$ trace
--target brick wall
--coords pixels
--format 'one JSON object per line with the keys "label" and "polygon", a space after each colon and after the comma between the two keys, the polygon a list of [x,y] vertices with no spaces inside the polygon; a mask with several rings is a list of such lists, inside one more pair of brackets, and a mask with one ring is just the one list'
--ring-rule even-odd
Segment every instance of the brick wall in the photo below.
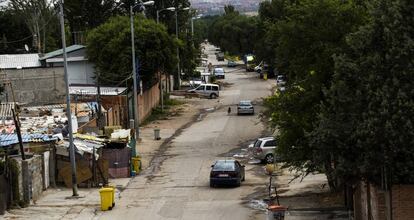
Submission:
{"label": "brick wall", "polygon": [[[370,219],[369,216],[374,220],[387,220],[387,201],[389,201],[389,192],[381,190],[380,188],[370,184],[369,187],[366,183],[362,182],[356,186],[354,194],[354,216],[355,220],[365,220]],[[394,185],[392,188],[392,212],[393,220],[414,220],[414,185]]]}
{"label": "brick wall", "polygon": [[392,188],[393,191],[392,196],[393,218],[393,220],[413,220],[414,218],[414,185],[394,185]]}

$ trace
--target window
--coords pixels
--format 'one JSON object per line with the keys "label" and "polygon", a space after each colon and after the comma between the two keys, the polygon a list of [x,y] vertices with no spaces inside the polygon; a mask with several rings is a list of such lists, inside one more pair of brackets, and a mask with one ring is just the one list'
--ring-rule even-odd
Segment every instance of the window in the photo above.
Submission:
{"label": "window", "polygon": [[211,91],[212,90],[212,86],[206,86],[206,90],[209,91]]}
{"label": "window", "polygon": [[218,171],[234,171],[235,169],[235,163],[232,161],[216,161],[218,162],[214,165],[213,170]]}
{"label": "window", "polygon": [[276,141],[274,140],[271,140],[267,141],[264,145],[264,147],[276,146]]}
{"label": "window", "polygon": [[262,142],[263,141],[257,140],[256,141],[254,145],[254,147],[260,147]]}
{"label": "window", "polygon": [[200,86],[195,90],[202,91],[203,91],[205,87],[206,86]]}
{"label": "window", "polygon": [[219,87],[217,86],[212,86],[212,90],[215,91],[219,91]]}

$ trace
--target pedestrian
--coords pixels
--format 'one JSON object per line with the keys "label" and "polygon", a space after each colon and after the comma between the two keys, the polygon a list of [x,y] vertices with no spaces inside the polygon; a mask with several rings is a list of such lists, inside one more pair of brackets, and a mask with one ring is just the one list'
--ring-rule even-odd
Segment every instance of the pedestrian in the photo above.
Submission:
{"label": "pedestrian", "polygon": [[62,129],[62,133],[63,137],[67,137],[69,133],[69,128],[68,121],[65,121],[64,126]]}
{"label": "pedestrian", "polygon": [[208,72],[211,73],[212,71],[212,65],[211,61],[208,65]]}
{"label": "pedestrian", "polygon": [[229,115],[231,112],[231,107],[228,107],[228,111],[227,111]]}

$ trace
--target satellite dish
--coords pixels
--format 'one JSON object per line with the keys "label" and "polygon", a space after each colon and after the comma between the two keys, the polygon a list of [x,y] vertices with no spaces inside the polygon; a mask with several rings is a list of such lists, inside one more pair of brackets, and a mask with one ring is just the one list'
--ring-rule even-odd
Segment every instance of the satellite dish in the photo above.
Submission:
{"label": "satellite dish", "polygon": [[26,51],[29,52],[29,48],[27,44],[24,45]]}

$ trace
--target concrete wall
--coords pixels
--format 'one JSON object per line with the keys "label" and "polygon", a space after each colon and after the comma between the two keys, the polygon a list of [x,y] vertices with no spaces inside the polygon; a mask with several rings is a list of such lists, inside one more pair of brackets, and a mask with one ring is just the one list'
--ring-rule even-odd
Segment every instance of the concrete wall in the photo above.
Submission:
{"label": "concrete wall", "polygon": [[43,163],[42,156],[38,155],[34,155],[34,156],[23,161],[20,157],[16,156],[16,157],[11,158],[12,170],[14,178],[13,179],[13,184],[12,188],[13,192],[13,203],[25,207],[29,205],[31,201],[35,201],[39,199],[42,193],[44,188],[43,179]]}
{"label": "concrete wall", "polygon": [[[54,68],[39,68],[15,70],[2,70],[2,74],[5,74],[6,78],[11,81],[15,98],[17,102],[34,105],[61,103],[65,101],[65,86],[63,68],[61,67]],[[9,102],[13,100],[12,93],[9,87],[5,87]],[[2,102],[6,100],[6,94],[3,94],[1,98]]]}

